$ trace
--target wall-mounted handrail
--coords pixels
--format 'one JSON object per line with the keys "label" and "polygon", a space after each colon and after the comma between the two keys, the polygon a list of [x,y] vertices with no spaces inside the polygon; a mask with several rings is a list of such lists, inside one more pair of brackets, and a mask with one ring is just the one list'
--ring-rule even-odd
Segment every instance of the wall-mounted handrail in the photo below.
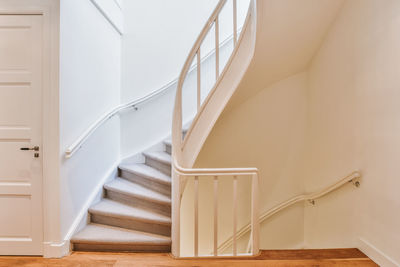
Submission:
{"label": "wall-mounted handrail", "polygon": [[[269,218],[283,210],[297,203],[304,201],[308,201],[313,205],[315,200],[324,196],[332,192],[346,184],[352,182],[357,188],[360,184],[358,180],[361,176],[361,174],[359,171],[355,171],[350,174],[334,183],[318,191],[312,193],[299,195],[289,199],[281,203],[261,214],[259,218],[260,224]],[[237,239],[241,238],[251,230],[250,223],[244,226],[236,233]],[[232,236],[218,246],[218,251],[223,251],[232,246]],[[247,250],[249,252],[249,245]]]}
{"label": "wall-mounted handrail", "polygon": [[[104,114],[96,121],[91,125],[88,128],[82,135],[77,138],[77,140],[68,147],[65,152],[65,157],[68,158],[72,157],[82,146],[93,133],[103,124],[118,113],[132,108],[136,108],[141,105],[162,94],[172,87],[173,84],[177,83],[179,77],[177,77],[162,87],[152,92],[145,96],[127,103],[119,105],[115,108]],[[205,56],[200,58],[200,64],[209,59],[215,52],[215,48],[208,52]],[[234,34],[230,34],[222,43],[221,41],[220,47],[224,47],[228,43],[234,38]],[[189,73],[196,69],[196,66],[192,66],[189,70]],[[241,31],[242,27],[238,27],[238,31]]]}
{"label": "wall-mounted handrail", "polygon": [[140,105],[161,94],[169,88],[166,86],[156,90],[145,96],[127,103],[120,105],[106,113],[102,116],[87,129],[75,142],[66,149],[65,154],[66,158],[72,157],[82,146],[87,140],[101,125],[114,116],[119,113],[127,109],[136,108]]}

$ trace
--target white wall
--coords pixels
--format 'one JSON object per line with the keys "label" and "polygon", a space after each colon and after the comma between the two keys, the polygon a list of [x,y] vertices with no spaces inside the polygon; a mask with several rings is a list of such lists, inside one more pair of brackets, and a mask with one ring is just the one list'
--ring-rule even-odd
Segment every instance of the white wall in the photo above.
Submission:
{"label": "white wall", "polygon": [[123,27],[124,23],[122,9],[122,0],[90,0],[99,10],[115,29],[117,31],[122,34],[124,31]]}
{"label": "white wall", "polygon": [[93,4],[90,0],[61,0],[60,7],[60,146],[61,153],[60,157],[61,165],[60,183],[61,215],[61,233],[64,238],[91,193],[110,168],[119,160],[120,146],[120,127],[119,118],[115,117],[99,129],[80,150],[70,159],[65,159],[64,152],[88,127],[102,115],[120,103],[121,37]]}
{"label": "white wall", "polygon": [[[400,200],[399,196],[400,180],[398,180],[400,151],[400,92],[399,88],[400,82],[400,2],[396,0],[352,0],[347,2],[310,66],[309,77],[309,114],[307,152],[307,162],[304,177],[306,189],[311,190],[357,169],[361,170],[363,175],[360,189],[345,188],[317,202],[317,206],[305,208],[305,240],[308,247],[368,247],[360,238],[373,245],[377,249],[372,255],[375,260],[379,260],[376,253],[378,249],[400,265]],[[379,257],[381,266],[391,266],[389,261],[382,261],[383,257]]]}
{"label": "white wall", "polygon": [[[196,167],[258,167],[260,172],[260,211],[263,212],[292,197],[303,193],[303,183],[301,178],[302,158],[306,130],[307,74],[303,72],[287,78],[262,90],[239,106],[222,115],[207,140],[196,162]],[[297,205],[268,220],[261,227],[261,249],[271,249],[298,248],[303,242],[303,205]],[[181,216],[186,223],[182,224],[181,240],[185,253],[189,254],[193,252],[191,237],[193,232],[190,222],[193,212],[192,197],[193,193],[189,184],[182,200]],[[204,213],[200,215],[202,222],[201,227],[208,227],[201,236],[201,249],[207,245],[213,245],[206,233],[212,233],[212,221],[204,219],[213,217],[206,199],[213,200],[212,187],[204,186],[199,188],[202,199],[200,210]],[[231,183],[223,182],[227,185],[222,186],[220,209],[231,211]],[[231,236],[231,217],[227,214],[218,238],[222,242]],[[242,209],[239,216],[238,229],[250,221],[250,205],[246,209]],[[243,194],[239,194],[239,203],[249,203],[249,192],[244,185],[240,186]],[[248,238],[242,241],[246,246]],[[209,247],[209,252],[213,249]]]}
{"label": "white wall", "polygon": [[122,92],[121,97],[123,101],[128,101],[145,95],[152,91],[162,87],[177,77],[192,46],[205,23],[218,1],[216,0],[206,0],[202,1],[190,0],[168,0],[170,1],[158,0],[145,1],[137,0],[132,0],[124,2],[125,33],[123,37],[122,82]]}

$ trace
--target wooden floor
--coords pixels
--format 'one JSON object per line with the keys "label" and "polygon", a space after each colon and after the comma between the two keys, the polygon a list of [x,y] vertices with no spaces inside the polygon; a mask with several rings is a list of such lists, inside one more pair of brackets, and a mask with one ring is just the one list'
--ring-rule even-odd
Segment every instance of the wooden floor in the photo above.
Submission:
{"label": "wooden floor", "polygon": [[378,266],[364,254],[357,249],[327,249],[323,250],[274,250],[262,251],[260,255],[252,258],[238,259],[197,259],[177,260],[172,258],[169,254],[161,253],[110,253],[88,252],[74,252],[70,256],[59,259],[44,259],[40,257],[16,257],[6,256],[0,257],[0,267],[11,266],[36,267],[98,267],[109,266],[117,267],[140,266],[234,266],[256,266],[325,266]]}

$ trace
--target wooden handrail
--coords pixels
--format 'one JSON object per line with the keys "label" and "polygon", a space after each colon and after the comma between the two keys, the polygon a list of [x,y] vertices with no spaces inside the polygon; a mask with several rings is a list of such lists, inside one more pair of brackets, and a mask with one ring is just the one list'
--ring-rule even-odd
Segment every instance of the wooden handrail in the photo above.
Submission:
{"label": "wooden handrail", "polygon": [[[353,182],[355,186],[359,187],[359,181],[356,181],[361,177],[361,173],[359,171],[355,171],[339,180],[335,183],[320,190],[316,192],[308,194],[304,194],[296,196],[287,200],[268,210],[261,215],[259,219],[260,224],[272,216],[281,211],[299,202],[304,201],[310,201],[310,203],[314,203],[314,200],[320,198],[333,191],[350,182]],[[248,224],[242,227],[237,233],[237,238],[240,238],[250,231],[250,222]],[[218,251],[222,251],[226,249],[232,245],[232,237],[230,237],[218,247]]]}

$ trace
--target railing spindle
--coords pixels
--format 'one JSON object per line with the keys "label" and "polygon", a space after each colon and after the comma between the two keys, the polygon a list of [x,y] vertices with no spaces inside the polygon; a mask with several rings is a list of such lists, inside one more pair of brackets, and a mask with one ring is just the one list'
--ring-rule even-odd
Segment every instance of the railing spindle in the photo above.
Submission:
{"label": "railing spindle", "polygon": [[196,258],[198,255],[198,189],[199,183],[198,176],[195,176],[194,183],[194,223],[195,223],[194,228],[194,254]]}
{"label": "railing spindle", "polygon": [[200,109],[201,103],[201,62],[200,47],[197,51],[197,111],[201,110]]}
{"label": "railing spindle", "polygon": [[237,41],[237,0],[233,0],[233,37],[234,47],[236,47]]}
{"label": "railing spindle", "polygon": [[233,256],[236,256],[237,254],[237,176],[234,176],[233,179]]}
{"label": "railing spindle", "polygon": [[259,224],[258,203],[258,175],[253,173],[252,178],[252,196],[251,211],[252,215],[251,224],[252,249],[252,254],[255,255],[259,253]]}
{"label": "railing spindle", "polygon": [[216,81],[218,80],[219,76],[219,20],[218,15],[215,20],[215,48],[216,66]]}
{"label": "railing spindle", "polygon": [[218,254],[218,176],[214,176],[214,256],[217,256]]}

